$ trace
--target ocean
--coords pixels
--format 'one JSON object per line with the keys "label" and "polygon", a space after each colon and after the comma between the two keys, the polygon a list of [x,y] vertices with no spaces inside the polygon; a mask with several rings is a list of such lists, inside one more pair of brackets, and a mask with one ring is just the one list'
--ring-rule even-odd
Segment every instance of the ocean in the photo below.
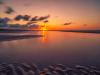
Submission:
{"label": "ocean", "polygon": [[0,63],[7,62],[5,63],[18,62],[31,62],[39,64],[59,64],[74,65],[78,64],[83,65],[89,65],[100,66],[100,34],[90,33],[85,33],[69,32],[51,31],[27,31],[29,32],[15,33],[0,33],[0,34],[9,35],[9,34],[14,35],[43,35],[43,37],[29,38],[20,39],[14,40],[6,40],[0,41]]}

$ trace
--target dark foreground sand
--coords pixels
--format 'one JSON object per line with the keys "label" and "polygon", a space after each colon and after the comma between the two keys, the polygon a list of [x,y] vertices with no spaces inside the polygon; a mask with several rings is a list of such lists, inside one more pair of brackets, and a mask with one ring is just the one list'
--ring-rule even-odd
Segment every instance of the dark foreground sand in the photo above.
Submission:
{"label": "dark foreground sand", "polygon": [[42,65],[38,65],[31,63],[19,63],[7,64],[4,63],[0,64],[0,75],[100,75],[100,70],[97,68],[93,66],[83,66],[77,65],[73,67],[69,67],[65,65],[61,64],[49,65],[42,66],[44,65],[40,66]]}

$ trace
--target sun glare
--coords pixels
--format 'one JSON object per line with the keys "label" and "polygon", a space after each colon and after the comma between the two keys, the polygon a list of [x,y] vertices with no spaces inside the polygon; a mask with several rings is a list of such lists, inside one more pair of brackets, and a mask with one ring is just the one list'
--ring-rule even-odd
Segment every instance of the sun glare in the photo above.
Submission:
{"label": "sun glare", "polygon": [[47,27],[42,27],[41,30],[44,31],[48,30]]}
{"label": "sun glare", "polygon": [[47,29],[48,31],[47,27],[42,27],[41,29],[41,33],[43,36],[42,38],[42,42],[45,43],[46,41],[46,35],[45,37],[46,33]]}

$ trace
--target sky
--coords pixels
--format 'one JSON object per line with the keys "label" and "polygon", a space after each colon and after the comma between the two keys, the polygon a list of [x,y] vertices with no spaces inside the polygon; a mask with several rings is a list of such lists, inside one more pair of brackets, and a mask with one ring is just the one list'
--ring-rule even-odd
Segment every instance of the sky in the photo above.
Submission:
{"label": "sky", "polygon": [[[8,17],[13,19],[15,17],[20,14],[23,15],[29,15],[33,17],[36,16],[43,16],[50,15],[50,18],[48,18],[49,22],[47,24],[48,27],[55,29],[100,29],[100,0],[0,0],[1,1],[5,3],[4,5],[0,5],[0,17]],[[6,14],[4,11],[6,10],[5,6],[8,6],[12,8],[15,12],[12,14]],[[23,21],[18,22],[24,24],[25,22]],[[39,24],[44,24],[41,22],[39,22]],[[16,23],[15,21],[14,23]]]}

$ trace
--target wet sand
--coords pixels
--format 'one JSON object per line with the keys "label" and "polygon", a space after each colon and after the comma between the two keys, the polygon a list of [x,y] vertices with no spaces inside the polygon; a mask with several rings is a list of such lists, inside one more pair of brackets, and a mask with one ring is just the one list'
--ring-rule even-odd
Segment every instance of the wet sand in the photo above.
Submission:
{"label": "wet sand", "polygon": [[42,37],[42,35],[0,35],[0,41],[8,41],[15,40],[24,39],[33,38]]}
{"label": "wet sand", "polygon": [[[6,29],[0,28],[0,33],[20,33],[30,31],[32,30],[28,30],[18,29]],[[32,31],[34,31],[33,29]]]}
{"label": "wet sand", "polygon": [[39,65],[32,63],[14,63],[10,64],[12,63],[6,64],[8,63],[4,63],[0,64],[0,75],[100,75],[100,69],[96,68],[98,67],[92,66],[86,66],[76,65],[73,67],[69,67],[66,65],[61,64],[49,65]]}

